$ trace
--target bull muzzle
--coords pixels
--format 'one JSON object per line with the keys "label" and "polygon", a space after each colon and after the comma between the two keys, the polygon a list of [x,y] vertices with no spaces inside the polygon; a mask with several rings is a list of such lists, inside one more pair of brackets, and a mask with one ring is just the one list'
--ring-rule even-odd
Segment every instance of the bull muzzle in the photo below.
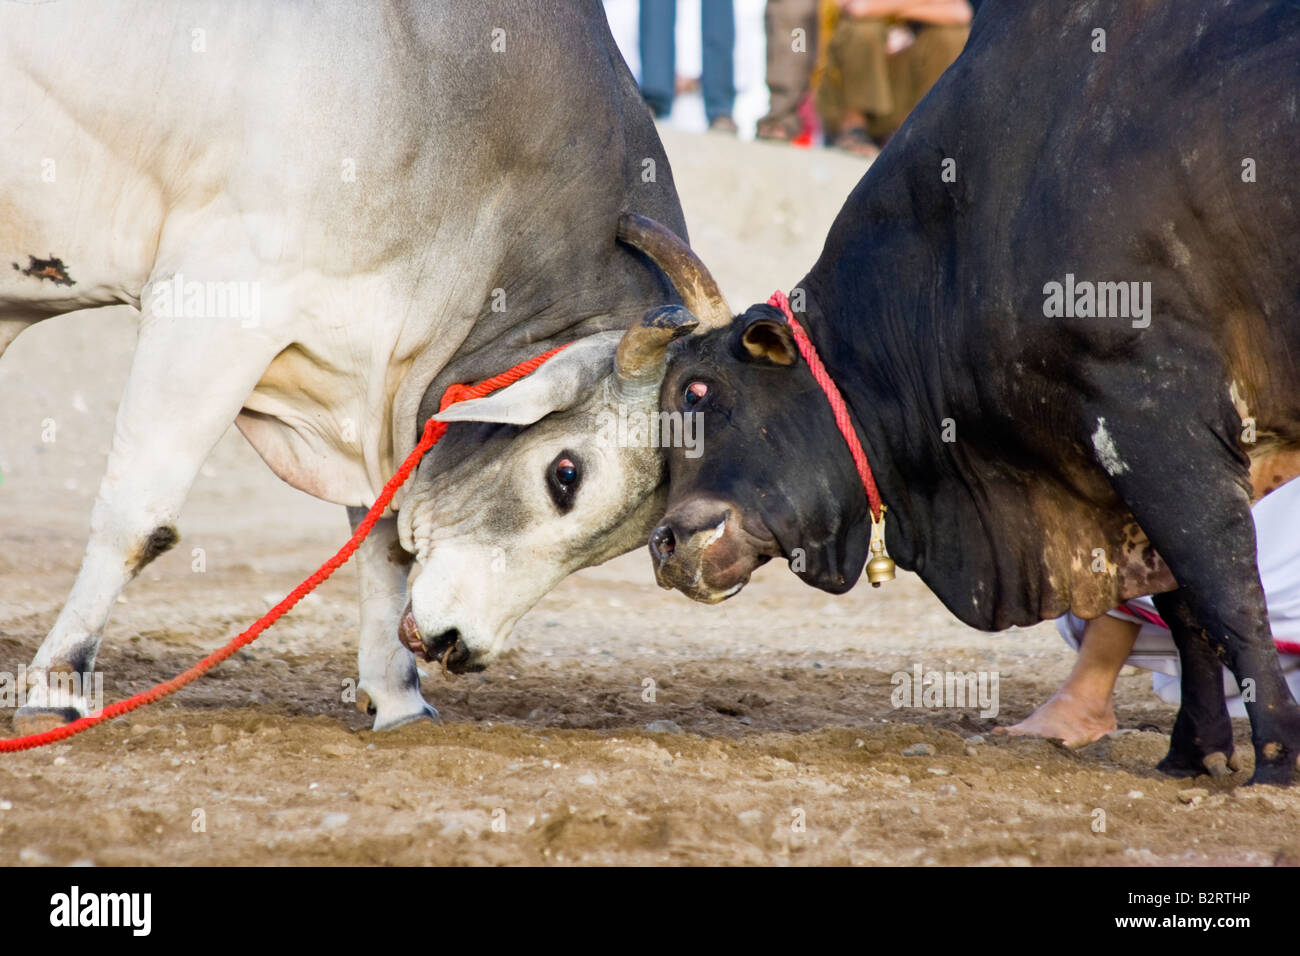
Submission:
{"label": "bull muzzle", "polygon": [[418,658],[432,662],[436,661],[447,671],[457,674],[485,670],[484,666],[475,662],[473,653],[466,644],[459,630],[455,628],[446,629],[435,635],[426,636],[421,634],[413,613],[412,604],[408,601],[399,625],[399,640]]}
{"label": "bull muzzle", "polygon": [[677,589],[693,599],[706,603],[717,603],[735,594],[747,583],[752,572],[771,557],[774,542],[751,533],[743,527],[737,509],[724,502],[704,500],[691,503],[672,509],[650,536],[649,547],[657,582],[665,589]]}

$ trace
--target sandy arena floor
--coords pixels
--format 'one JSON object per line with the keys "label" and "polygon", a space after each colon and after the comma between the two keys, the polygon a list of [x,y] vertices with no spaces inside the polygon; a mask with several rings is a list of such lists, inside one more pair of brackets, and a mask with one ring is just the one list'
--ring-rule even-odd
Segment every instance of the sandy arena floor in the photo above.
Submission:
{"label": "sandy arena floor", "polygon": [[[1046,741],[996,739],[990,730],[1025,716],[1066,675],[1072,658],[1050,624],[992,636],[957,623],[914,577],[835,599],[803,586],[782,566],[767,566],[736,600],[710,609],[657,589],[643,552],[569,578],[520,623],[508,654],[483,674],[448,679],[430,668],[424,690],[446,720],[378,735],[342,696],[344,681],[355,676],[355,578],[347,568],[249,650],[170,700],[56,747],[0,758],[0,864],[337,863],[1264,864],[1300,862],[1300,793],[1217,782],[1168,780],[1155,774],[1175,712],[1155,698],[1143,672],[1121,676],[1117,702],[1122,733],[1074,753]],[[66,316],[24,333],[0,365],[0,672],[26,664],[57,614],[76,571],[134,335],[125,311]],[[100,657],[107,700],[114,700],[174,674],[239,631],[319,564],[347,535],[344,513],[280,484],[232,429],[204,469],[181,523],[182,544],[148,568],[117,609]],[[793,284],[813,261],[830,220],[864,167],[852,158],[664,132],[695,243],[736,306],[768,296],[771,281]],[[985,720],[973,709],[891,708],[891,674],[927,668],[999,673],[1000,713]],[[1238,749],[1249,764],[1248,727],[1239,721]],[[193,548],[205,550],[206,572],[192,571]],[[48,419],[56,424],[56,441],[41,441]]]}

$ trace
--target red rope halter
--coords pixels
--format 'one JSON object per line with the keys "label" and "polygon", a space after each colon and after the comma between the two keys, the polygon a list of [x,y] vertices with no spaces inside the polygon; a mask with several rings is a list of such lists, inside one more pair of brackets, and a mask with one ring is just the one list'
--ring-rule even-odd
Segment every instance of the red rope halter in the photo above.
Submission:
{"label": "red rope halter", "polygon": [[866,494],[874,523],[879,523],[883,516],[883,504],[863,448],[852,425],[847,407],[838,388],[828,373],[808,335],[794,317],[787,296],[778,290],[768,299],[768,304],[779,308],[783,313],[793,332],[796,344],[812,375],[825,394],[830,405],[837,426],[847,444]]}

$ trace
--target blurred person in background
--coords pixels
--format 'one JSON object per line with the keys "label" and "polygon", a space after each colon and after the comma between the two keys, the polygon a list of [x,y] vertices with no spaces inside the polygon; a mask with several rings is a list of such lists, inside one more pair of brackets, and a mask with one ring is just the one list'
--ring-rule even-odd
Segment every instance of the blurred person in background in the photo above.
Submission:
{"label": "blurred person in background", "polygon": [[834,146],[859,155],[873,158],[941,74],[959,56],[968,36],[973,10],[969,0],[829,0],[823,35],[830,37],[825,50],[825,66],[816,95],[817,111]]}
{"label": "blurred person in background", "polygon": [[[732,0],[701,0],[702,60],[701,90],[709,129],[734,134],[737,130],[732,114],[735,99],[734,70],[735,25]],[[675,39],[676,19],[676,0],[641,0],[639,18],[639,47],[641,62],[641,90],[644,98],[657,120],[670,115],[677,88]]]}
{"label": "blurred person in background", "polygon": [[761,140],[791,141],[803,135],[805,123],[801,115],[801,106],[810,95],[817,48],[819,0],[767,0],[764,13],[766,36],[766,82],[769,90],[770,102],[768,113],[758,121],[756,135]]}

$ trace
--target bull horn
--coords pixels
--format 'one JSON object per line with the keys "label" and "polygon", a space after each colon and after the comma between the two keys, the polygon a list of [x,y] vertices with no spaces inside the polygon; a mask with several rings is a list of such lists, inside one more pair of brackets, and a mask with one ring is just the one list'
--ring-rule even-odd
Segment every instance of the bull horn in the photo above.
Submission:
{"label": "bull horn", "polygon": [[732,313],[709,271],[688,245],[669,229],[656,221],[638,214],[626,212],[620,215],[617,231],[618,239],[642,252],[655,262],[671,282],[687,308],[708,328],[723,326],[731,321]]}
{"label": "bull horn", "polygon": [[615,357],[616,385],[624,397],[634,397],[641,393],[653,392],[656,396],[666,367],[668,344],[698,327],[700,321],[684,307],[669,304],[646,312],[640,323],[628,329],[621,338]]}

